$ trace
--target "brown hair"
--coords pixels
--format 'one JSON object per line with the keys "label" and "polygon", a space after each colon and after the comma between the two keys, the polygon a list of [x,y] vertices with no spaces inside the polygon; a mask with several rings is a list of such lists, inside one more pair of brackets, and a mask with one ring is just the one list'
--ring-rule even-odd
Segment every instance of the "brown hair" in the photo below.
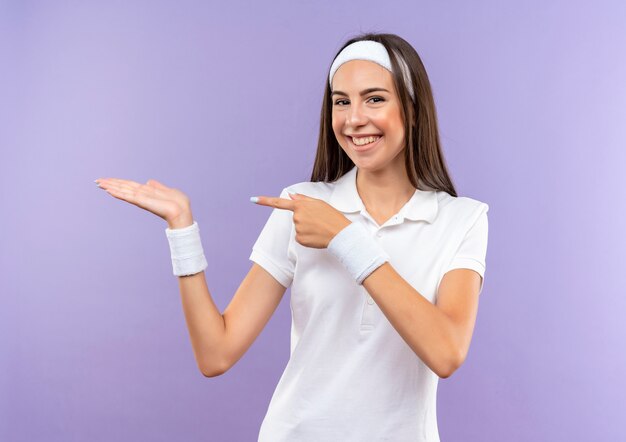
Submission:
{"label": "brown hair", "polygon": [[[401,110],[405,131],[408,135],[407,146],[405,150],[405,164],[409,180],[416,189],[425,190],[421,183],[435,190],[442,190],[455,197],[457,193],[448,172],[441,149],[435,105],[431,87],[425,68],[416,50],[405,40],[395,34],[377,33],[364,33],[347,41],[337,53],[333,59],[347,46],[357,41],[372,40],[383,44],[389,54],[393,72],[393,79],[401,104]],[[327,182],[337,180],[354,167],[354,163],[343,150],[335,137],[332,126],[332,108],[331,91],[327,74],[325,82],[325,89],[320,118],[320,126],[317,152],[310,181],[315,182],[322,181]],[[415,94],[414,103],[405,85],[397,55],[404,59],[411,74],[411,80]]]}

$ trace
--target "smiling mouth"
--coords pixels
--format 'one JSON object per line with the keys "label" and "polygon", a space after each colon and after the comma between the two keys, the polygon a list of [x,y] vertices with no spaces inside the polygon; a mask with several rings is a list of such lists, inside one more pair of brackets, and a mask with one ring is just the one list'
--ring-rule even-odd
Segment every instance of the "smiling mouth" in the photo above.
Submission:
{"label": "smiling mouth", "polygon": [[358,152],[368,151],[369,150],[376,146],[382,137],[383,136],[372,137],[368,137],[362,140],[367,142],[364,144],[355,144],[353,138],[349,136],[348,138],[349,142],[354,150]]}
{"label": "smiling mouth", "polygon": [[368,144],[375,141],[379,138],[380,138],[380,135],[373,135],[369,136],[357,137],[352,136],[353,143],[360,146]]}

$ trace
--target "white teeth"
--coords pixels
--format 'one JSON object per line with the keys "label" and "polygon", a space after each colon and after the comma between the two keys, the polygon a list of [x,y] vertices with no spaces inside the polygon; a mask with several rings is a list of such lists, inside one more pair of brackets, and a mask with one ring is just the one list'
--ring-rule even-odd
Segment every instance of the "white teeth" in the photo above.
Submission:
{"label": "white teeth", "polygon": [[367,144],[368,144],[377,140],[381,137],[379,136],[369,136],[371,137],[357,138],[352,137],[353,143],[356,145],[361,146]]}

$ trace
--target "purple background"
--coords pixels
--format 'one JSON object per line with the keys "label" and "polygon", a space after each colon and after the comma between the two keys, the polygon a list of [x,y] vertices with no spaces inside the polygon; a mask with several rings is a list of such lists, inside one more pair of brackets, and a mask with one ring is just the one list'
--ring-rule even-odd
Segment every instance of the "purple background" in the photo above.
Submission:
{"label": "purple background", "polygon": [[285,1],[266,2],[0,2],[0,225],[3,235],[0,256],[0,439],[10,441],[103,441],[120,440],[253,441],[256,437],[272,393],[289,356],[289,291],[264,331],[243,358],[224,376],[205,379],[197,369],[186,327],[176,278],[172,274],[164,221],[95,187],[97,177],[118,177],[144,182],[151,177],[187,192],[202,232],[209,289],[222,312],[252,264],[247,257],[271,210],[247,201],[253,195],[277,195],[284,186],[309,179],[315,153],[322,94],[332,57],[346,39],[362,31],[393,32],[410,41],[421,55],[434,89],[445,155],[459,194],[489,203],[490,230],[486,277],[470,353],[464,365],[450,378],[439,382],[438,419],[442,441],[510,441],[626,440],[624,425],[626,354],[624,350],[626,291],[623,283],[626,143],[626,7],[623,2],[476,2]]}

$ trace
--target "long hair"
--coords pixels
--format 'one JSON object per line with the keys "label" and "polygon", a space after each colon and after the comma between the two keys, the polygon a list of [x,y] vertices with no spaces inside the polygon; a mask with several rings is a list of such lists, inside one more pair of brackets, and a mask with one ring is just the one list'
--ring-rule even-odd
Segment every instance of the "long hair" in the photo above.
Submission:
{"label": "long hair", "polygon": [[[401,104],[401,111],[404,122],[406,148],[404,150],[407,175],[414,188],[422,190],[442,190],[455,197],[457,193],[448,172],[441,148],[435,105],[430,82],[423,64],[416,50],[404,39],[394,34],[380,33],[364,33],[347,41],[335,55],[331,63],[345,47],[357,41],[372,40],[380,43],[387,49],[393,70],[393,79]],[[332,108],[331,91],[328,79],[330,64],[326,77],[324,95],[321,112],[318,146],[310,181],[315,182],[328,182],[335,181],[353,168],[354,163],[343,150],[335,137],[332,126]],[[414,103],[404,82],[398,56],[402,57],[408,67],[415,96]]]}

